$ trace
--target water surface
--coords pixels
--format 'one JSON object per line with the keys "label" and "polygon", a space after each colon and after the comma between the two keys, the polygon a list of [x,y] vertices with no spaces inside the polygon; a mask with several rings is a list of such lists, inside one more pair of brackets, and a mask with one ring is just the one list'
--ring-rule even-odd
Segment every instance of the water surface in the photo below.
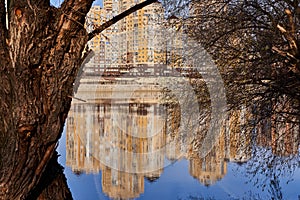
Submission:
{"label": "water surface", "polygon": [[63,135],[59,145],[60,161],[64,166],[69,186],[75,199],[220,199],[300,199],[299,187],[300,183],[299,156],[299,128],[297,127],[282,133],[288,135],[279,140],[275,140],[273,132],[259,126],[255,131],[246,132],[235,125],[240,124],[246,111],[237,112],[229,115],[227,124],[218,135],[214,145],[204,158],[198,148],[205,134],[205,124],[200,125],[195,133],[183,134],[180,128],[178,110],[177,106],[168,106],[166,95],[160,86],[148,80],[146,84],[130,80],[122,83],[96,84],[81,84],[72,105]]}

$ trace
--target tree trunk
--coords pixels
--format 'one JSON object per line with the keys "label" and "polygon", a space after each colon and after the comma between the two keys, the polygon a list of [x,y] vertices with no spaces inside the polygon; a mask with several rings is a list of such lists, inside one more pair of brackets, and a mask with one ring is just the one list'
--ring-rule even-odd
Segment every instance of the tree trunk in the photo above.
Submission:
{"label": "tree trunk", "polygon": [[57,161],[57,152],[51,159],[45,170],[38,185],[37,186],[33,191],[31,191],[27,199],[31,199],[29,200],[35,199],[42,200],[51,199],[55,200],[60,199],[72,199],[72,196],[67,184],[65,176],[63,172],[63,168]]}
{"label": "tree trunk", "polygon": [[60,138],[67,115],[70,108],[73,85],[78,71],[87,53],[83,54],[87,41],[91,39],[106,28],[135,11],[156,1],[157,0],[147,0],[122,13],[96,29],[89,36],[84,27],[85,18],[94,0],[65,0],[59,9],[50,6],[50,0],[17,0],[9,1],[8,20],[6,18],[5,0],[0,0],[0,199],[72,199],[61,167],[57,162],[55,151],[58,139]]}
{"label": "tree trunk", "polygon": [[[54,153],[58,140],[61,135],[64,123],[70,106],[74,79],[82,61],[82,53],[87,42],[87,33],[84,28],[85,17],[93,1],[66,0],[59,10],[50,6],[49,1],[34,1],[14,0],[10,6],[10,12],[9,29],[6,29],[4,0],[1,0],[0,11],[1,18],[0,31],[0,119],[0,160],[0,199],[29,199],[40,196],[33,193],[41,190],[41,177]],[[47,170],[58,168],[56,163],[51,163]],[[47,191],[43,189],[40,199],[46,199]],[[64,198],[71,197],[55,194],[55,199]],[[48,183],[50,190],[55,188],[53,183]]]}

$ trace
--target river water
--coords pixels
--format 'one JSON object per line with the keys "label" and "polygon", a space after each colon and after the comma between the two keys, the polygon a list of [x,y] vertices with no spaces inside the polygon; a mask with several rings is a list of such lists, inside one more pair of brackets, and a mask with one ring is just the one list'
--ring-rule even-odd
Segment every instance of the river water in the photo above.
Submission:
{"label": "river water", "polygon": [[[282,136],[278,139],[272,131],[260,126],[250,131],[245,131],[240,124],[247,117],[247,111],[239,111],[229,114],[208,152],[200,152],[209,123],[201,123],[206,117],[198,118],[188,112],[185,116],[182,110],[189,100],[179,100],[177,95],[173,98],[165,93],[162,84],[157,84],[157,80],[149,78],[141,80],[126,79],[120,80],[107,80],[100,82],[88,81],[81,83],[73,100],[72,105],[58,149],[60,156],[59,161],[64,166],[68,183],[74,198],[79,200],[110,199],[221,199],[300,199],[299,138],[299,126],[294,127],[288,130],[279,132]],[[195,123],[186,127],[183,122],[187,118]]]}

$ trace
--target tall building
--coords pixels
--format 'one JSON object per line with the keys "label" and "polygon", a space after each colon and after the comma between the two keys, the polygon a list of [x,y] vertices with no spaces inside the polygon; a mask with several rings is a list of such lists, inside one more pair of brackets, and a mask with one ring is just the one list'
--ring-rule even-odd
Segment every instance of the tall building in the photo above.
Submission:
{"label": "tall building", "polygon": [[[147,6],[122,19],[105,30],[101,34],[97,36],[88,43],[90,49],[95,52],[95,56],[87,65],[85,72],[91,75],[121,75],[129,72],[135,75],[158,75],[170,73],[166,66],[172,67],[181,66],[180,60],[182,52],[183,41],[181,36],[182,32],[179,31],[175,38],[168,33],[169,29],[166,26],[166,20],[164,17],[164,11],[161,3],[157,2]],[[106,21],[123,12],[141,1],[142,0],[123,0],[119,1],[113,0],[105,0],[103,3],[104,7],[94,6],[88,14],[86,25],[89,32]]]}
{"label": "tall building", "polygon": [[[158,64],[157,59],[157,54],[155,50],[157,45],[161,42],[163,42],[162,35],[158,30],[163,27],[158,25],[163,21],[163,9],[160,3],[154,3],[144,8],[139,10],[134,13],[123,19],[112,27],[117,31],[111,35],[111,40],[113,41],[112,52],[115,58],[111,64],[124,72],[128,72],[130,69],[135,68],[137,75],[147,73],[154,73],[155,64]],[[120,13],[128,9],[141,1],[124,0],[120,1],[113,2],[113,6],[117,9],[119,14]]]}
{"label": "tall building", "polygon": [[[110,61],[107,57],[106,48],[106,41],[107,43],[106,37],[102,34],[98,34],[100,35],[95,36],[92,40],[88,42],[89,49],[93,50],[94,54],[94,55],[91,59],[86,65],[84,69],[85,73],[89,75],[101,75],[107,63],[110,63]],[[102,24],[107,20],[107,11],[99,6],[93,6],[90,10],[87,16],[86,24],[86,28],[88,32],[90,32]]]}
{"label": "tall building", "polygon": [[103,4],[104,8],[106,11],[110,11],[111,13],[112,10],[113,0],[103,0]]}

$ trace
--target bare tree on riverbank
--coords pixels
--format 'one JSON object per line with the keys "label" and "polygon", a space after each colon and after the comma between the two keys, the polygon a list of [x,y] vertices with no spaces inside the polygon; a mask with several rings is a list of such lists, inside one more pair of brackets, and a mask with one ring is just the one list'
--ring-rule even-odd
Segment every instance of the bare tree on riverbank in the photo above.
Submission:
{"label": "bare tree on riverbank", "polygon": [[300,10],[299,1],[275,1],[271,0],[229,1],[218,0],[216,1],[194,1],[192,7],[193,13],[188,21],[190,22],[186,30],[191,36],[200,42],[212,55],[222,74],[227,88],[228,102],[232,108],[240,108],[243,106],[253,106],[258,118],[257,121],[277,115],[277,121],[284,123],[299,123],[300,79],[300,54],[299,50],[300,40]]}

